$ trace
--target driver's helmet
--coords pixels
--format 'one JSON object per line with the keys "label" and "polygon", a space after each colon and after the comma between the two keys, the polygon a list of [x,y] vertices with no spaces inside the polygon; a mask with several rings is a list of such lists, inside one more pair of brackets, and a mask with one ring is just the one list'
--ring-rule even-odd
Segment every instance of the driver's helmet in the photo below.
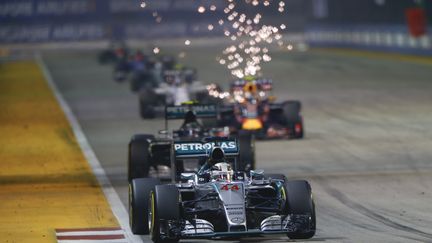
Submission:
{"label": "driver's helmet", "polygon": [[165,82],[169,85],[174,85],[176,83],[176,79],[175,75],[170,74],[166,74],[164,77]]}
{"label": "driver's helmet", "polygon": [[203,130],[201,125],[197,120],[196,116],[192,111],[188,111],[185,116],[185,119],[182,125],[179,130],[181,136],[183,137],[187,136],[188,137],[192,137],[197,138],[201,136],[202,134],[202,130]]}
{"label": "driver's helmet", "polygon": [[219,181],[231,181],[234,173],[230,164],[226,162],[225,155],[224,151],[219,147],[214,147],[211,152],[209,156],[209,163],[213,165],[211,168],[210,172],[210,176],[212,180]]}
{"label": "driver's helmet", "polygon": [[217,181],[231,181],[233,177],[234,173],[234,172],[230,164],[225,162],[220,162],[222,163],[218,163],[213,166],[211,172],[211,179]]}
{"label": "driver's helmet", "polygon": [[253,99],[257,96],[258,90],[257,84],[254,82],[248,82],[244,85],[243,90],[246,100]]}

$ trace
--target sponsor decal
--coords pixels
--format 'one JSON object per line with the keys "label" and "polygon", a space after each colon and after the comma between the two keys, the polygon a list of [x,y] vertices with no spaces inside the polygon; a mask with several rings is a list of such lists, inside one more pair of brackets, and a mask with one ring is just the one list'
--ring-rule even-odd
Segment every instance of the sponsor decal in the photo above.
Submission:
{"label": "sponsor decal", "polygon": [[[195,152],[206,151],[210,150],[216,146],[216,143],[212,142],[208,143],[180,143],[174,144],[174,148],[176,152],[179,151],[190,151]],[[220,142],[219,145],[223,150],[230,149],[236,149],[237,145],[235,141],[231,141],[227,142]]]}
{"label": "sponsor decal", "polygon": [[215,105],[195,105],[191,106],[167,106],[166,109],[166,117],[169,119],[173,119],[184,118],[185,114],[189,111],[193,111],[197,117],[202,117],[200,118],[207,117],[215,117],[217,114],[217,109]]}

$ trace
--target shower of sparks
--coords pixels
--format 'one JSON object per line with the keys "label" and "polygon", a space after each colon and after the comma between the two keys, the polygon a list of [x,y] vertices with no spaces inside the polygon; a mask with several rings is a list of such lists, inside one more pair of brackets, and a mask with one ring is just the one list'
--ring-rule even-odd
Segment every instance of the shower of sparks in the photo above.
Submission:
{"label": "shower of sparks", "polygon": [[[267,24],[263,24],[263,13],[256,12],[252,14],[237,6],[239,1],[230,0],[226,0],[227,4],[223,10],[224,18],[219,19],[218,23],[223,29],[224,36],[230,39],[232,44],[224,49],[221,56],[216,59],[220,64],[227,67],[231,74],[239,78],[258,75],[262,69],[261,65],[266,62],[270,62],[272,58],[269,52],[270,45],[276,44],[279,46],[284,46],[283,37],[279,30],[286,30],[286,25],[282,24],[275,26]],[[257,11],[259,6],[269,7],[273,4],[276,5],[277,10],[281,13],[285,12],[285,2],[274,0],[242,0],[246,5]],[[213,25],[209,25],[209,31],[213,30]],[[198,9],[198,13],[203,13],[205,9],[201,11]],[[291,50],[292,46],[287,49]]]}
{"label": "shower of sparks", "polygon": [[154,49],[153,47],[153,52],[154,54],[158,54],[160,51],[161,50],[157,47],[155,47]]}
{"label": "shower of sparks", "polygon": [[[216,59],[220,64],[226,66],[232,75],[238,78],[242,78],[246,76],[253,76],[260,75],[262,70],[262,64],[266,62],[270,62],[272,58],[269,52],[270,47],[274,45],[284,48],[290,51],[294,48],[290,43],[284,43],[282,32],[288,27],[283,23],[276,25],[267,24],[263,21],[267,12],[273,11],[272,15],[286,13],[286,5],[285,0],[224,0],[225,4],[220,4],[219,0],[208,0],[207,3],[198,5],[196,9],[198,14],[203,15],[219,13],[223,13],[223,17],[207,25],[207,31],[222,30],[223,35],[232,42],[222,51],[222,55]],[[157,11],[153,11],[152,15],[156,23],[162,23],[162,16]],[[151,5],[151,1],[147,0],[140,0],[140,8],[147,8]],[[192,42],[189,40],[185,40],[184,45],[189,46]],[[160,50],[156,47],[152,50],[157,55]],[[259,12],[260,9],[266,9],[266,12]],[[183,52],[180,56],[184,57],[186,53]]]}

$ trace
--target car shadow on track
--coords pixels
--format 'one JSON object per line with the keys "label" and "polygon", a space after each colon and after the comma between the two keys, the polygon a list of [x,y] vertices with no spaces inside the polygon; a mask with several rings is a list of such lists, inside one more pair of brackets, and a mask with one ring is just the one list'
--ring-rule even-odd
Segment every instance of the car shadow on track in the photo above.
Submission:
{"label": "car shadow on track", "polygon": [[347,239],[343,237],[319,237],[313,238],[306,240],[291,240],[287,238],[264,237],[263,237],[257,237],[253,238],[234,239],[226,238],[222,239],[200,240],[181,240],[182,243],[207,243],[211,241],[213,241],[223,243],[227,242],[238,243],[259,243],[264,242],[262,243],[279,242],[311,242],[342,241]]}

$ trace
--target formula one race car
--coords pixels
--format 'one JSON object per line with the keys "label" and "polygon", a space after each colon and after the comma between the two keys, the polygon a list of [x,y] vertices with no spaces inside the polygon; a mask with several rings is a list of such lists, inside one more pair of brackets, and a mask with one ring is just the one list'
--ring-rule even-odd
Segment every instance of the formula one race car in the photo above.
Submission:
{"label": "formula one race car", "polygon": [[[286,101],[279,103],[274,103],[275,97],[267,95],[272,88],[272,81],[265,79],[252,79],[248,80],[239,80],[234,82],[228,96],[225,91],[222,96],[229,102],[220,108],[219,126],[228,126],[232,132],[234,134],[241,130],[245,131],[249,131],[255,134],[258,139],[285,138],[303,138],[304,132],[303,119],[301,115],[301,103],[298,101]],[[210,87],[208,90],[210,95],[219,95],[222,93],[214,90]]]}
{"label": "formula one race car", "polygon": [[197,173],[183,173],[179,182],[162,185],[157,179],[151,178],[132,179],[129,189],[129,198],[130,226],[134,234],[149,234],[154,242],[176,242],[181,239],[192,239],[235,238],[276,234],[285,234],[292,239],[308,239],[314,236],[316,227],[315,210],[310,184],[303,180],[288,181],[285,176],[278,174],[265,174],[261,171],[251,171],[247,173],[235,169],[230,162],[230,158],[235,160],[239,150],[237,141],[227,138],[217,138],[213,137],[199,141],[174,141],[171,148],[172,163],[177,160],[206,157],[206,162]]}
{"label": "formula one race car", "polygon": [[[171,173],[173,173],[178,177],[182,172],[191,171],[197,171],[204,161],[188,160],[177,160],[174,168],[171,164],[170,152],[172,141],[179,141],[198,140],[208,136],[225,136],[230,134],[226,130],[222,129],[206,127],[198,120],[213,119],[217,116],[217,107],[214,105],[193,105],[169,106],[166,107],[165,116],[165,130],[159,131],[164,137],[157,138],[153,135],[147,134],[138,134],[133,136],[129,144],[128,161],[128,178],[129,182],[135,178],[139,178],[148,177],[151,169],[153,169],[157,172],[166,168],[171,168]],[[243,151],[240,153],[241,163],[238,163],[239,168],[245,171],[253,170],[255,167],[255,146],[253,136],[249,133],[241,133],[237,136]],[[171,134],[168,134],[168,120],[183,119],[183,123],[178,130],[173,130]]]}
{"label": "formula one race car", "polygon": [[102,64],[115,64],[118,62],[127,58],[129,54],[129,50],[125,43],[121,41],[113,41],[115,42],[111,42],[108,48],[99,53],[98,58],[99,63]]}
{"label": "formula one race car", "polygon": [[208,95],[207,92],[206,87],[207,86],[196,80],[196,70],[185,68],[180,70],[168,70],[163,72],[163,81],[158,83],[142,82],[141,83],[138,89],[140,113],[142,118],[154,118],[157,114],[157,107],[163,107],[166,105],[178,105],[191,100],[195,100],[201,102],[205,102]]}

